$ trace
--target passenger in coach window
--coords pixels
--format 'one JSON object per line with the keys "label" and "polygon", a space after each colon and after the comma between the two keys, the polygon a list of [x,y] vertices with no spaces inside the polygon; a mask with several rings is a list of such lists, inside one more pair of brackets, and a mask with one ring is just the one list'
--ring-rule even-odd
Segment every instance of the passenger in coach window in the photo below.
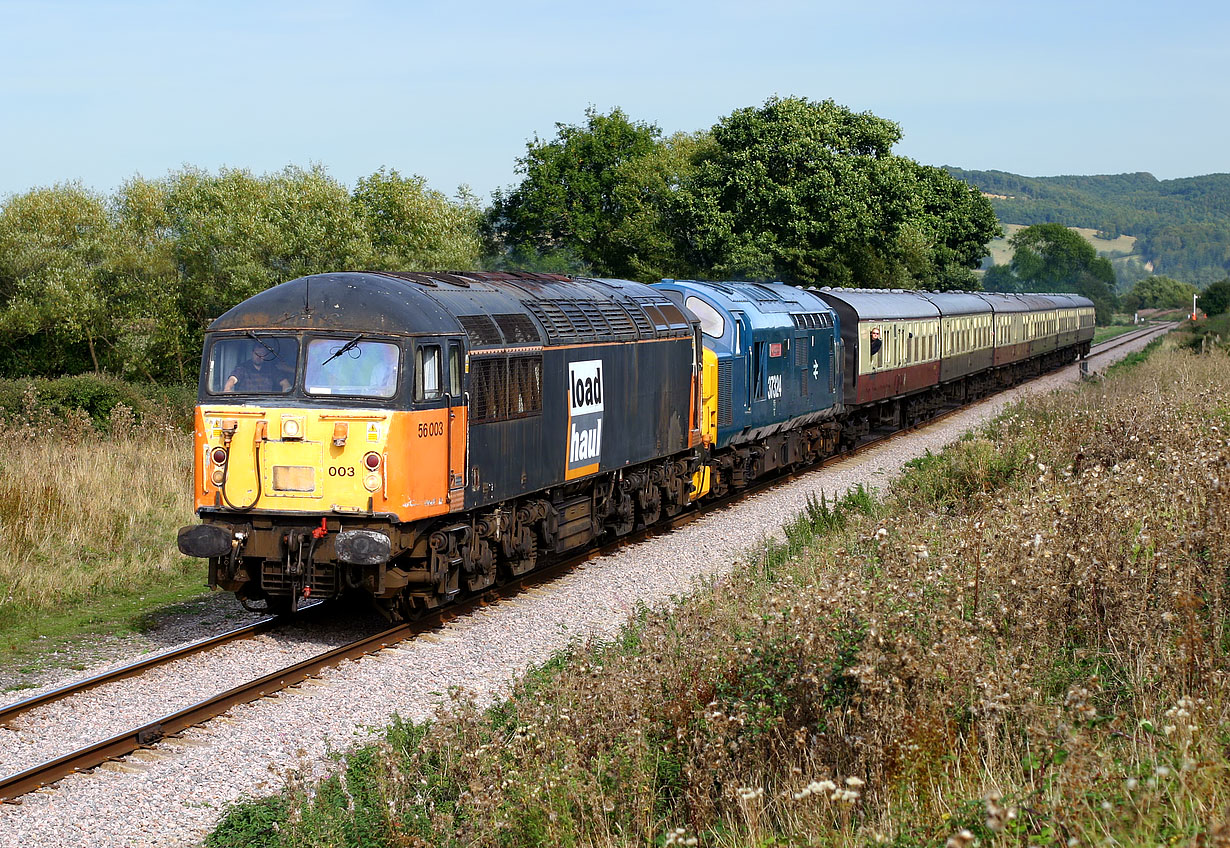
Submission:
{"label": "passenger in coach window", "polygon": [[882,347],[881,331],[879,327],[872,327],[870,334],[870,343],[869,350],[870,356],[876,356],[880,351]]}
{"label": "passenger in coach window", "polygon": [[276,359],[276,352],[259,341],[252,345],[250,360],[237,365],[228,377],[223,389],[225,393],[238,392],[262,392],[289,391],[291,384],[286,368],[279,363],[271,361]]}

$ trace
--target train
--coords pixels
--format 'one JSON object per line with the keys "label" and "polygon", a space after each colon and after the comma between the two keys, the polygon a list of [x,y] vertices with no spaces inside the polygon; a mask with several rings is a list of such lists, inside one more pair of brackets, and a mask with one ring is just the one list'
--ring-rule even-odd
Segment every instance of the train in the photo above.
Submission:
{"label": "train", "polygon": [[366,594],[388,618],[411,618],[534,569],[546,558],[649,527],[702,501],[723,497],[775,472],[807,466],[883,428],[901,428],[1087,354],[1093,334],[1094,304],[1083,296],[818,288],[763,282],[667,280],[655,283],[522,272],[378,272],[334,272],[301,277],[260,292],[212,321],[205,334],[194,428],[194,505],[199,521],[178,530],[180,552],[208,560],[209,586],[232,592],[249,608],[287,614],[309,600]]}

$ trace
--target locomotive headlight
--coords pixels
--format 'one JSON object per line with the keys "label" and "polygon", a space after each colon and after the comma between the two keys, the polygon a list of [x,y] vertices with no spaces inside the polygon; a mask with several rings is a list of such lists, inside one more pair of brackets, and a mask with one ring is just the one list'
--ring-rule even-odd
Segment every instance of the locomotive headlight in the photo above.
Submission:
{"label": "locomotive headlight", "polygon": [[302,417],[294,416],[283,416],[281,424],[281,436],[283,440],[297,440],[303,438],[304,426]]}
{"label": "locomotive headlight", "polygon": [[364,464],[369,471],[376,471],[380,466],[381,462],[381,458],[379,454],[373,451],[364,455]]}
{"label": "locomotive headlight", "polygon": [[226,449],[222,447],[215,447],[212,451],[211,455],[212,461],[215,465],[221,466],[226,463],[228,453]]}
{"label": "locomotive headlight", "polygon": [[375,473],[370,473],[364,479],[364,486],[369,492],[374,492],[381,487],[382,480],[380,475]]}
{"label": "locomotive headlight", "polygon": [[218,487],[222,486],[225,480],[225,471],[221,468],[215,468],[211,474],[211,480],[213,484]]}

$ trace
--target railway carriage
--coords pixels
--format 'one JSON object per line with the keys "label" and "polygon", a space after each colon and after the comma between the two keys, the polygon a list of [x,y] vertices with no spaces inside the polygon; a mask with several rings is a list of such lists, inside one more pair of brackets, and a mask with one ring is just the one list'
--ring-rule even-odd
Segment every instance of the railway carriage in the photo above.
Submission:
{"label": "railway carriage", "polygon": [[845,402],[852,406],[864,406],[890,398],[920,391],[937,383],[940,371],[940,312],[936,306],[916,293],[884,290],[840,289],[823,288],[815,291],[816,295],[831,306],[838,315],[846,360],[844,394]]}
{"label": "railway carriage", "polygon": [[940,332],[942,340],[941,361],[939,380],[943,384],[984,371],[992,367],[994,351],[993,328],[994,315],[986,301],[975,294],[962,292],[935,293],[919,292],[921,296],[933,303],[941,312]]}

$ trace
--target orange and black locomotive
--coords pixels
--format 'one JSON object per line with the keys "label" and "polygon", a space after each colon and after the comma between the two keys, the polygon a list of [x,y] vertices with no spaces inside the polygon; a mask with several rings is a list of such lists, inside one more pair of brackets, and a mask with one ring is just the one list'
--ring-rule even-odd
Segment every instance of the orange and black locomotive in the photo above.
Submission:
{"label": "orange and black locomotive", "polygon": [[635,282],[507,273],[428,274],[331,273],[298,279],[261,292],[213,321],[206,336],[196,420],[195,505],[203,523],[181,529],[178,546],[186,554],[209,558],[210,583],[275,610],[294,609],[304,598],[332,598],[353,588],[375,597],[391,614],[408,615],[491,585],[500,573],[520,574],[534,567],[539,555],[579,547],[604,534],[619,535],[677,512],[706,489],[700,477],[702,347],[697,322],[661,292]]}

